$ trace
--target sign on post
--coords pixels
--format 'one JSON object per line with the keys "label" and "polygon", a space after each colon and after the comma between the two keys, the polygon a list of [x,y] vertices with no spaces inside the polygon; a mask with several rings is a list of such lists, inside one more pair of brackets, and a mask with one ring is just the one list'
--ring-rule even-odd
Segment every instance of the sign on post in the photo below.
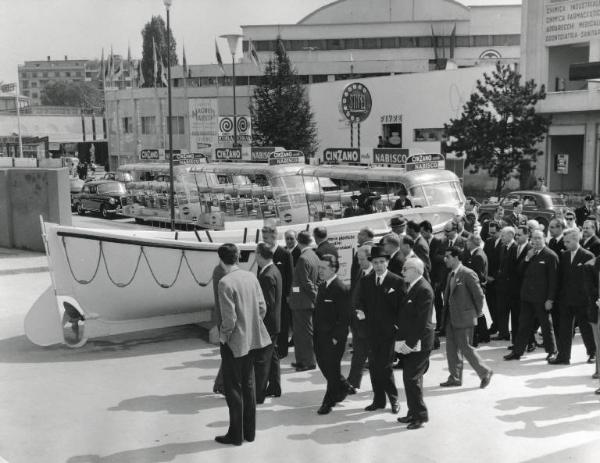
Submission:
{"label": "sign on post", "polygon": [[[218,118],[218,142],[234,142],[234,116],[224,116]],[[252,141],[251,130],[251,120],[250,116],[236,116],[237,132],[237,142],[240,143],[244,142],[249,143]]]}
{"label": "sign on post", "polygon": [[371,95],[367,87],[361,83],[352,83],[347,85],[343,91],[341,105],[342,111],[345,117],[352,123],[356,122],[359,123],[365,120],[369,117],[372,107],[372,100]]}
{"label": "sign on post", "polygon": [[159,150],[157,149],[145,149],[140,151],[139,155],[139,159],[142,160],[159,160],[160,158]]}
{"label": "sign on post", "polygon": [[409,154],[409,150],[404,148],[373,148],[373,163],[376,164],[405,165],[407,161]]}
{"label": "sign on post", "polygon": [[266,162],[269,160],[271,153],[275,152],[275,147],[251,147],[251,159],[249,159],[253,162]]}
{"label": "sign on post", "polygon": [[326,148],[323,153],[323,162],[325,163],[334,164],[338,163],[342,164],[347,163],[360,163],[361,159],[360,148]]}
{"label": "sign on post", "polygon": [[297,150],[291,150],[287,151],[276,151],[272,153],[269,158],[269,165],[295,164],[304,163],[304,156],[302,152]]}
{"label": "sign on post", "polygon": [[414,154],[408,157],[406,164],[406,169],[407,171],[444,168],[445,164],[443,155],[436,153],[432,154]]}
{"label": "sign on post", "polygon": [[215,151],[215,160],[233,160],[238,161],[242,160],[242,150],[239,148],[216,148]]}

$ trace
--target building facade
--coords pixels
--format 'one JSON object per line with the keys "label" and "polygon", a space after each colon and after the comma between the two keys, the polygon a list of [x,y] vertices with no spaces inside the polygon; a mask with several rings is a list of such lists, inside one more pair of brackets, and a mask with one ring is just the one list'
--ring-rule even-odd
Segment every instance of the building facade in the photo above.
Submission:
{"label": "building facade", "polygon": [[[236,67],[236,84],[252,86],[263,71],[248,59],[249,38],[262,63],[267,63],[277,46],[278,37],[304,83],[315,83],[356,78],[422,72],[450,67],[470,67],[497,61],[513,64],[518,63],[520,55],[521,5],[467,6],[452,0],[338,0],[315,11],[296,24],[276,25],[243,25],[243,49],[245,56]],[[216,65],[189,66],[186,85],[203,87],[231,85],[231,78],[224,78]],[[183,68],[173,68],[174,85],[183,86]],[[231,76],[230,67],[226,65],[227,76]]]}
{"label": "building facade", "polygon": [[600,192],[600,11],[600,3],[596,1],[572,0],[523,0],[523,23],[521,69],[524,77],[545,85],[548,93],[546,99],[539,103],[538,111],[552,119],[547,139],[542,148],[545,154],[538,163],[537,174],[545,177],[551,190]]}

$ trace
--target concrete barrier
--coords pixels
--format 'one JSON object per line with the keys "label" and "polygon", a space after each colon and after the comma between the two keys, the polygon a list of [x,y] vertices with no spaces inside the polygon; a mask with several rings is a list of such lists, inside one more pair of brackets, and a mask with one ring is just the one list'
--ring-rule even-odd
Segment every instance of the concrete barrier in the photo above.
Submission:
{"label": "concrete barrier", "polygon": [[67,168],[53,169],[31,168],[10,168],[0,170],[0,246],[5,247],[44,251],[44,247],[41,235],[39,217],[43,216],[44,220],[71,226],[70,192]]}

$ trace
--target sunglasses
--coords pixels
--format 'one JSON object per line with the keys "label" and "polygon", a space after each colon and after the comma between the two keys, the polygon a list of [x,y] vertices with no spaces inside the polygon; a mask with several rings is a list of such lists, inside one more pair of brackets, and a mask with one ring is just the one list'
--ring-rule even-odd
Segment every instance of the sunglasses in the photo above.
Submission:
{"label": "sunglasses", "polygon": [[575,219],[572,217],[566,217],[565,219],[568,221],[572,221]]}

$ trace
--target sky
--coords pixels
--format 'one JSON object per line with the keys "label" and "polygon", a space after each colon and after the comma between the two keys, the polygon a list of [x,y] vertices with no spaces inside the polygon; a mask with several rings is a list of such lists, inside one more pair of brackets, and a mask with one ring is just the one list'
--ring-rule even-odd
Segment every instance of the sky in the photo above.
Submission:
{"label": "sky", "polygon": [[[13,82],[17,79],[17,65],[30,60],[44,60],[49,55],[53,59],[61,59],[66,55],[71,59],[99,59],[104,47],[106,57],[112,44],[114,53],[127,56],[127,47],[131,47],[133,59],[141,57],[141,30],[154,14],[165,16],[165,8],[162,0],[0,0],[0,81]],[[173,0],[171,11],[171,25],[177,43],[179,59],[181,60],[181,48],[184,43],[188,64],[201,64],[214,62],[214,38],[227,33],[241,33],[240,25],[261,24],[294,24],[316,9],[333,0]],[[519,4],[521,0],[460,0],[464,5],[485,4]],[[220,45],[223,54],[227,49],[224,43]]]}

